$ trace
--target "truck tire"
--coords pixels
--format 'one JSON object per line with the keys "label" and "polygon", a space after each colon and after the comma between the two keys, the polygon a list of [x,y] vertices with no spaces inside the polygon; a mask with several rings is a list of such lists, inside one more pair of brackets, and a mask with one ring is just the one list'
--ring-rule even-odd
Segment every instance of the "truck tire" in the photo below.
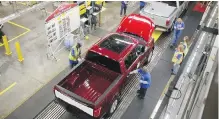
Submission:
{"label": "truck tire", "polygon": [[166,31],[169,33],[171,33],[173,31],[174,27],[173,23],[172,26]]}
{"label": "truck tire", "polygon": [[110,116],[114,113],[118,106],[119,102],[119,98],[120,97],[116,96],[110,108],[108,113],[106,114],[109,116]]}

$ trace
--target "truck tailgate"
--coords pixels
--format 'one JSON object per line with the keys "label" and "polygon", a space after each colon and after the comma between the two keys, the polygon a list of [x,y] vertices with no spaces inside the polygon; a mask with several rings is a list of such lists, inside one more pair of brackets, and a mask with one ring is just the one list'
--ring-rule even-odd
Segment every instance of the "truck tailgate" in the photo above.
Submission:
{"label": "truck tailgate", "polygon": [[141,15],[146,16],[150,18],[154,21],[155,25],[162,26],[162,27],[166,27],[166,22],[171,16],[177,8],[175,7],[170,6],[167,4],[160,2],[149,2],[149,4],[141,11],[140,12]]}
{"label": "truck tailgate", "polygon": [[82,104],[82,103],[75,100],[69,96],[66,95],[56,90],[55,91],[55,96],[60,99],[69,104],[78,108],[88,114],[92,116],[93,116],[93,108],[92,108],[87,105]]}

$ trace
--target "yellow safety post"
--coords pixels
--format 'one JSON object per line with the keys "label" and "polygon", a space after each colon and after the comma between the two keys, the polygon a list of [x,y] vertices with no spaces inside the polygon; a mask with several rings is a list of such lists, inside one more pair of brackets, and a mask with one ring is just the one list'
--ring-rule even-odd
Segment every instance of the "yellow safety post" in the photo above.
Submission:
{"label": "yellow safety post", "polygon": [[4,47],[5,45],[5,54],[7,55],[11,55],[12,53],[9,46],[8,41],[6,36],[4,36],[6,35],[2,36]]}
{"label": "yellow safety post", "polygon": [[20,44],[17,40],[17,42],[15,44],[16,51],[18,56],[18,61],[22,62],[24,59],[21,51]]}

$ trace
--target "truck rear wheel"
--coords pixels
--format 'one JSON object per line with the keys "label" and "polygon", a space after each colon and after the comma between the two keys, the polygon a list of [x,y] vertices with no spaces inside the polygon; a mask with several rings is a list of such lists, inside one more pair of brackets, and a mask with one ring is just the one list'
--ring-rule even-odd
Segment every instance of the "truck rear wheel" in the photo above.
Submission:
{"label": "truck rear wheel", "polygon": [[[109,117],[114,113],[118,106],[119,102],[119,98],[120,97],[116,96],[107,114],[106,113],[107,117]],[[103,119],[104,119],[104,118],[103,117]]]}
{"label": "truck rear wheel", "polygon": [[109,114],[112,115],[114,113],[118,106],[119,101],[117,97],[113,102],[110,109]]}

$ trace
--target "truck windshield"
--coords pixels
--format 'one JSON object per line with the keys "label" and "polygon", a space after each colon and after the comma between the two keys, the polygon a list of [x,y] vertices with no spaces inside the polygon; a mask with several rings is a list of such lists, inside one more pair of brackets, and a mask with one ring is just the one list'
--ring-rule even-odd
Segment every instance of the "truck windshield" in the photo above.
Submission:
{"label": "truck windshield", "polygon": [[135,34],[127,32],[124,32],[125,34],[135,38],[136,39],[140,40],[146,43],[146,41],[141,37]]}
{"label": "truck windshield", "polygon": [[121,73],[120,66],[119,62],[113,60],[104,56],[103,56],[91,51],[88,51],[88,53],[86,57],[86,59],[97,64],[104,66],[104,67],[109,69],[110,70],[114,71],[118,73]]}

